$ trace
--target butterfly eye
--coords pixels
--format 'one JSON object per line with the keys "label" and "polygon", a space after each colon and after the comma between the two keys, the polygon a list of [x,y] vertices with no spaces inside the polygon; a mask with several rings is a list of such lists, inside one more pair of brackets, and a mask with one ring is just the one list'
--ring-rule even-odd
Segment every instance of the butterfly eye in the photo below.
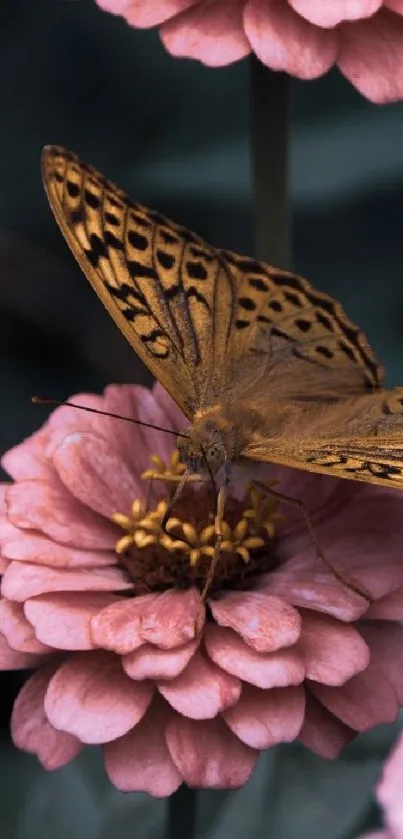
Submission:
{"label": "butterfly eye", "polygon": [[208,460],[209,464],[213,471],[215,471],[220,468],[226,459],[226,451],[224,445],[220,442],[215,442],[207,449],[206,456]]}

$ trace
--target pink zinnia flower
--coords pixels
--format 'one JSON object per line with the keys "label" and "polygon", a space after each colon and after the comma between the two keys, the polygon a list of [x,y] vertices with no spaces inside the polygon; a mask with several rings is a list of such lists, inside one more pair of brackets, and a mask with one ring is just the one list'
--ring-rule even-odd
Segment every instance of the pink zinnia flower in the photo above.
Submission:
{"label": "pink zinnia flower", "polygon": [[[140,478],[151,458],[158,472],[179,473],[171,435],[63,406],[54,411],[42,429],[6,454],[2,463],[15,482],[3,486],[0,532],[2,570],[0,655],[3,668],[36,668],[15,702],[11,731],[16,745],[35,754],[47,769],[67,764],[86,744],[103,744],[106,772],[120,790],[145,790],[156,796],[170,795],[183,781],[194,787],[238,787],[246,782],[261,750],[297,739],[322,756],[335,757],[354,734],[395,719],[403,696],[403,628],[396,622],[403,617],[403,493],[279,468],[269,470],[282,492],[304,500],[319,542],[340,576],[369,593],[372,603],[340,581],[317,558],[304,522],[293,507],[278,512],[274,501],[239,487],[227,505],[224,549],[204,607],[200,596],[212,558],[211,486],[189,484],[173,510],[168,535],[159,527],[168,496],[165,484],[152,483]],[[158,384],[152,391],[134,386],[110,386],[102,396],[79,395],[74,402],[179,430],[185,425],[182,415]]]}
{"label": "pink zinnia flower", "polygon": [[403,839],[403,735],[400,736],[392,752],[385,764],[381,780],[377,788],[377,798],[384,811],[386,826],[384,830],[365,835],[362,839]]}
{"label": "pink zinnia flower", "polygon": [[100,8],[124,16],[130,25],[142,28],[160,26],[161,38],[167,50],[175,56],[195,58],[210,66],[223,66],[242,58],[253,51],[261,61],[273,70],[283,71],[302,79],[314,79],[326,73],[335,64],[364,96],[376,103],[394,102],[403,98],[403,0],[96,0]]}

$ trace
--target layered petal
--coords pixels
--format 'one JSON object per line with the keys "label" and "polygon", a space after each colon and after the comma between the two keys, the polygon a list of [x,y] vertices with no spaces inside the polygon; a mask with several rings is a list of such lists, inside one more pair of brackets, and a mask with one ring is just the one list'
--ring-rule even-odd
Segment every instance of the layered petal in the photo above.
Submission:
{"label": "layered petal", "polygon": [[18,747],[35,754],[46,769],[57,769],[69,762],[80,752],[83,747],[78,738],[70,733],[57,730],[50,724],[44,712],[44,701],[49,682],[55,670],[55,666],[49,665],[42,669],[29,679],[20,692],[14,706],[11,723],[11,730],[14,743]]}
{"label": "layered petal", "polygon": [[49,482],[26,480],[8,487],[6,494],[7,511],[10,522],[21,529],[33,529],[41,532],[56,542],[76,548],[95,550],[110,550],[115,548],[117,533],[116,526],[76,500],[62,487]]}
{"label": "layered petal", "polygon": [[58,568],[86,568],[108,566],[114,562],[114,557],[111,550],[100,550],[96,551],[75,549],[55,542],[48,538],[30,532],[26,533],[15,528],[16,533],[11,536],[2,547],[3,556],[8,560],[14,560]]}
{"label": "layered petal", "polygon": [[51,648],[40,641],[35,633],[34,627],[25,616],[23,606],[19,603],[13,602],[2,598],[0,601],[0,631],[9,646],[15,650],[23,653],[42,654],[52,652]]}
{"label": "layered petal", "polygon": [[360,673],[341,686],[336,688],[311,682],[310,690],[329,711],[347,725],[356,731],[363,732],[383,723],[389,723],[395,721],[399,708],[399,704],[396,690],[385,677],[380,667],[371,662],[364,672]]}
{"label": "layered petal", "polygon": [[383,0],[288,0],[292,8],[299,14],[311,23],[317,26],[327,28],[332,28],[345,21],[353,21],[362,19],[373,16],[380,9],[383,4]]}
{"label": "layered petal", "polygon": [[173,56],[195,58],[212,67],[224,66],[248,55],[251,50],[247,35],[244,31],[242,16],[243,12],[244,0],[220,0],[220,3],[197,3],[193,4],[183,12],[165,22],[161,27],[160,34],[165,47]]}
{"label": "layered petal", "polygon": [[206,627],[205,640],[206,648],[210,657],[220,668],[244,681],[261,688],[283,687],[300,684],[304,680],[305,670],[302,658],[297,651],[287,649],[272,653],[258,653],[245,644],[243,640],[231,630],[216,626],[212,624]]}
{"label": "layered petal", "polygon": [[173,16],[197,3],[199,0],[153,0],[152,5],[146,0],[97,0],[99,7],[114,14],[124,16],[130,25],[142,28],[152,27],[162,23]]}
{"label": "layered petal", "polygon": [[44,656],[39,654],[28,652],[22,652],[11,648],[8,644],[3,634],[0,634],[0,670],[16,670],[36,667],[44,661]]}
{"label": "layered petal", "polygon": [[161,39],[168,51],[176,56],[196,59],[211,67],[227,65],[246,56],[253,51],[259,59],[271,69],[285,72],[302,79],[313,79],[322,75],[336,64],[357,89],[369,99],[378,103],[395,101],[403,98],[400,55],[403,42],[401,26],[403,13],[403,0],[213,0],[156,0],[152,3],[142,0],[96,0],[101,9],[123,16],[130,25],[142,28],[160,26]]}
{"label": "layered petal", "polygon": [[122,599],[118,602],[108,606],[91,619],[91,628],[92,636],[96,645],[123,655],[129,653],[141,646],[144,642],[141,632],[141,625],[144,612],[154,604],[158,598],[159,594],[151,594],[127,600]]}
{"label": "layered petal", "polygon": [[123,668],[128,675],[135,680],[152,679],[157,681],[161,680],[172,679],[179,675],[185,668],[192,658],[198,646],[198,642],[196,639],[182,646],[167,650],[156,647],[150,644],[145,644],[138,649],[123,656],[122,661]]}
{"label": "layered petal", "polygon": [[60,591],[95,591],[103,592],[131,590],[132,584],[124,579],[119,569],[110,567],[106,568],[84,569],[77,569],[72,571],[46,568],[25,563],[12,562],[8,567],[3,577],[1,590],[4,597],[20,602],[44,593]]}
{"label": "layered petal", "polygon": [[104,746],[105,768],[113,784],[122,792],[144,791],[155,797],[166,797],[175,792],[182,783],[182,777],[171,756],[165,740],[165,730],[166,722],[169,717],[161,704],[154,702],[142,719],[132,730],[125,735]]}
{"label": "layered petal", "polygon": [[166,729],[166,741],[172,758],[185,783],[193,788],[220,788],[233,789],[243,786],[248,780],[259,753],[240,741],[218,717],[212,720],[195,721],[176,715],[168,723]]}
{"label": "layered petal", "polygon": [[333,29],[320,29],[296,13],[285,0],[269,0],[265,3],[260,0],[248,0],[244,12],[244,25],[245,33],[254,52],[261,61],[273,70],[283,71],[302,79],[314,79],[326,73],[337,60],[338,50],[338,35]]}
{"label": "layered petal", "polygon": [[280,598],[256,591],[249,592],[228,592],[218,600],[212,599],[209,605],[214,618],[219,625],[232,628],[254,649],[258,652],[272,652],[282,648],[291,646],[298,640],[301,629],[301,617],[297,610]]}
{"label": "layered petal", "polygon": [[143,612],[141,624],[141,634],[143,641],[154,644],[164,649],[172,649],[194,639],[196,634],[196,620],[199,631],[202,627],[204,610],[201,603],[200,595],[196,589],[192,588],[187,591],[175,590],[169,590],[165,592],[152,602],[148,603]]}
{"label": "layered petal", "polygon": [[342,72],[365,97],[378,104],[402,100],[403,96],[403,64],[402,60],[403,42],[403,17],[383,8],[375,17],[361,21],[354,26],[343,25],[340,34],[340,47],[337,64]]}
{"label": "layered petal", "polygon": [[[24,611],[29,622],[35,629],[36,637],[45,644],[57,649],[68,651],[92,650],[95,646],[91,631],[91,619],[109,605],[115,602],[121,602],[119,598],[108,592],[96,592],[90,591],[85,593],[73,591],[67,592],[45,594],[29,599],[25,602]],[[12,606],[21,608],[19,604],[13,603]]]}
{"label": "layered petal", "polygon": [[241,693],[241,683],[238,679],[218,667],[201,653],[197,651],[184,671],[172,681],[158,681],[157,685],[160,693],[176,711],[185,716],[195,720],[211,719],[217,716],[220,712],[236,703]]}
{"label": "layered petal", "polygon": [[298,736],[304,719],[305,705],[305,696],[302,686],[282,689],[273,689],[269,691],[246,685],[243,689],[241,698],[235,706],[223,712],[223,717],[230,728],[243,742],[255,749],[265,749],[281,742],[293,742]]}
{"label": "layered petal", "polygon": [[132,500],[142,495],[143,489],[140,480],[125,463],[118,453],[111,447],[111,443],[90,432],[77,432],[67,435],[53,453],[52,461],[60,479],[75,499],[89,506],[92,510],[108,519],[117,511],[124,514],[129,514]]}
{"label": "layered petal", "polygon": [[300,741],[309,749],[324,758],[329,759],[334,759],[338,757],[343,749],[354,737],[356,732],[328,710],[311,694],[311,693],[307,693],[304,721],[299,736]]}
{"label": "layered petal", "polygon": [[45,713],[51,725],[60,730],[72,734],[84,743],[96,744],[109,742],[127,733],[144,715],[153,697],[153,685],[148,682],[133,682],[123,671],[119,658],[112,654],[101,651],[94,651],[87,653],[78,653],[61,665],[50,681],[45,698]]}
{"label": "layered petal", "polygon": [[298,646],[305,664],[305,674],[307,679],[324,684],[336,686],[344,684],[357,673],[365,670],[370,661],[370,650],[358,631],[350,625],[343,624],[339,621],[310,612],[304,612],[302,630]]}

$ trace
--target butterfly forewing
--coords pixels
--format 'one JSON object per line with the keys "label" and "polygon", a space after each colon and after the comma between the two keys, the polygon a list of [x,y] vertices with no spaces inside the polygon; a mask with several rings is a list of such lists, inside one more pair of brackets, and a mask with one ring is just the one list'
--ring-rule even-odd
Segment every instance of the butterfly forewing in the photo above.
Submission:
{"label": "butterfly forewing", "polygon": [[[211,404],[239,408],[238,419],[244,417],[242,457],[403,488],[403,390],[383,391],[380,387],[384,375],[362,332],[348,319],[339,303],[312,288],[305,279],[233,253],[212,248],[194,234],[160,214],[130,200],[125,193],[71,153],[60,147],[45,147],[43,154],[43,176],[49,200],[59,225],[78,262],[107,309],[142,360],[191,420]],[[260,419],[260,424],[249,424],[250,416]]]}
{"label": "butterfly forewing", "polygon": [[[304,365],[305,373],[305,389],[310,386],[314,389],[316,377],[326,378],[328,388],[332,386],[346,397],[349,392],[358,392],[379,386],[383,379],[383,371],[363,334],[345,314],[340,304],[327,295],[313,289],[307,281],[293,273],[279,270],[263,263],[228,252],[223,252],[237,288],[237,299],[238,303],[232,338],[232,353],[238,357],[244,356],[253,345],[263,350],[265,334],[268,347],[273,334],[284,338],[289,343],[289,351],[294,361],[299,359],[310,362]],[[276,366],[281,365],[280,354],[286,354],[284,342],[282,352],[277,354]],[[299,376],[294,374],[294,387],[300,383]]]}
{"label": "butterfly forewing", "polygon": [[[93,168],[82,162],[73,154],[59,147],[46,147],[43,152],[42,165],[44,181],[50,203],[60,227],[78,262],[111,315],[138,354],[190,419],[201,400],[214,365],[223,364],[235,306],[234,289],[215,251],[206,245],[195,235],[157,213],[129,200],[126,195]],[[221,318],[216,317],[218,299],[221,307]]]}

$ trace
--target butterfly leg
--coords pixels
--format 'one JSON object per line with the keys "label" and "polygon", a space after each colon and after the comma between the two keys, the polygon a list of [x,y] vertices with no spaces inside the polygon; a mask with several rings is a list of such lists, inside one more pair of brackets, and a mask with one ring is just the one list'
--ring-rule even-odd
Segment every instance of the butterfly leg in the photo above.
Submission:
{"label": "butterfly leg", "polygon": [[341,584],[349,588],[369,603],[374,602],[369,593],[355,583],[345,580],[342,576],[326,556],[318,541],[317,537],[308,513],[304,504],[300,499],[284,494],[261,482],[254,480],[251,484],[261,492],[272,496],[285,503],[298,507],[303,516],[310,536],[317,555],[323,564]]}

